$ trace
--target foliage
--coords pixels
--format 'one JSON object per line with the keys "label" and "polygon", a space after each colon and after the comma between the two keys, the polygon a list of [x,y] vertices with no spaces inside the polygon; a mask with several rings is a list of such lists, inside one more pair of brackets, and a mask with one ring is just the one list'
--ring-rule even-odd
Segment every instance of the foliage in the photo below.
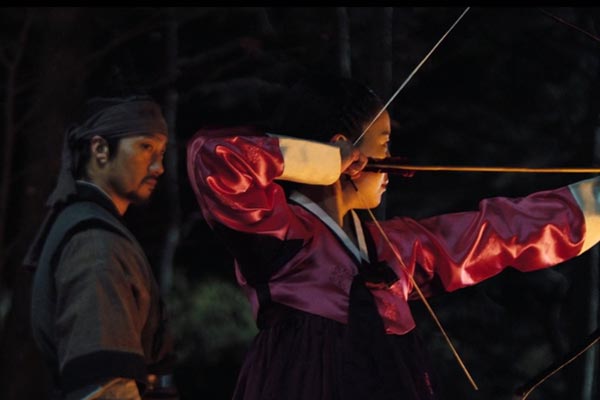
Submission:
{"label": "foliage", "polygon": [[167,298],[172,330],[176,339],[175,346],[178,358],[175,377],[182,399],[191,399],[204,398],[223,399],[230,398],[241,362],[251,340],[257,332],[248,302],[238,287],[219,278],[210,278],[199,281],[190,281],[177,269],[172,292]]}
{"label": "foliage", "polygon": [[200,282],[190,282],[179,273],[175,277],[173,290],[167,300],[171,323],[175,336],[178,356],[182,362],[195,358],[202,359],[209,363],[217,363],[221,355],[232,348],[239,349],[245,348],[257,332],[248,301],[239,288],[233,284],[219,279],[207,279]]}

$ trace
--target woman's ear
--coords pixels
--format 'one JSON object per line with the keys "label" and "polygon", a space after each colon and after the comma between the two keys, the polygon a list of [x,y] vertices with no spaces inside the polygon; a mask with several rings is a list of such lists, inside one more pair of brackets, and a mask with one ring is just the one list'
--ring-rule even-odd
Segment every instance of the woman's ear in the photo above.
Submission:
{"label": "woman's ear", "polygon": [[330,143],[334,143],[340,141],[349,141],[349,140],[345,135],[341,133],[337,133],[330,139]]}

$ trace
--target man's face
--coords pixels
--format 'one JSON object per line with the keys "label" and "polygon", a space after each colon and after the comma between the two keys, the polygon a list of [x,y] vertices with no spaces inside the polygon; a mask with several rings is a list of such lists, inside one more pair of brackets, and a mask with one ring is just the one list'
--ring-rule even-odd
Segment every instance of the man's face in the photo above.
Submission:
{"label": "man's face", "polygon": [[107,164],[106,188],[111,196],[126,203],[142,203],[149,199],[156,186],[158,179],[164,172],[163,159],[167,143],[167,136],[163,134],[153,134],[127,137],[120,139],[116,155],[109,160]]}

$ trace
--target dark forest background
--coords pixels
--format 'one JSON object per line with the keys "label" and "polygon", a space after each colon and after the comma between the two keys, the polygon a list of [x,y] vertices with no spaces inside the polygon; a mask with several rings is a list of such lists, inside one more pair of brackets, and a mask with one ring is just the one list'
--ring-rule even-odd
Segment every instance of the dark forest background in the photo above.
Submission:
{"label": "dark forest background", "polygon": [[[170,307],[179,355],[176,378],[183,399],[229,399],[243,355],[256,330],[245,300],[235,284],[232,261],[204,223],[186,179],[185,143],[201,126],[258,123],[266,120],[287,88],[307,72],[318,70],[351,76],[369,85],[386,101],[460,14],[463,8],[413,7],[332,7],[144,8],[0,8],[0,141],[0,399],[45,399],[49,376],[31,342],[27,325],[30,277],[21,267],[21,260],[45,212],[43,205],[56,180],[64,128],[87,97],[145,92],[155,97],[163,106],[171,131],[166,173],[153,200],[144,207],[132,207],[125,218],[147,251]],[[392,104],[393,153],[418,164],[554,167],[598,166],[600,158],[600,8],[472,8]],[[472,389],[421,303],[413,304],[419,330],[431,352],[449,399],[511,399],[513,391],[597,329],[600,295],[598,251],[597,247],[578,258],[548,270],[525,274],[509,270],[477,286],[431,299],[433,306],[479,386],[478,393]],[[417,173],[412,180],[393,176],[379,216],[407,215],[416,218],[476,208],[480,199],[495,196],[522,196],[531,192],[562,186],[591,175],[551,174]],[[529,399],[598,399],[599,367],[595,348],[542,385]]]}

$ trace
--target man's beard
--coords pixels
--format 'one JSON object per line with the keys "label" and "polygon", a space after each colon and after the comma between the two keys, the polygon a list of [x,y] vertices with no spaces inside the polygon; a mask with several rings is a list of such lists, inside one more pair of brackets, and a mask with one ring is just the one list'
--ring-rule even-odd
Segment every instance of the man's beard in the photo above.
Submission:
{"label": "man's beard", "polygon": [[127,193],[126,198],[132,203],[130,204],[140,205],[144,205],[150,202],[150,200],[153,194],[153,190],[149,195],[144,197],[139,195],[137,191],[132,191]]}

